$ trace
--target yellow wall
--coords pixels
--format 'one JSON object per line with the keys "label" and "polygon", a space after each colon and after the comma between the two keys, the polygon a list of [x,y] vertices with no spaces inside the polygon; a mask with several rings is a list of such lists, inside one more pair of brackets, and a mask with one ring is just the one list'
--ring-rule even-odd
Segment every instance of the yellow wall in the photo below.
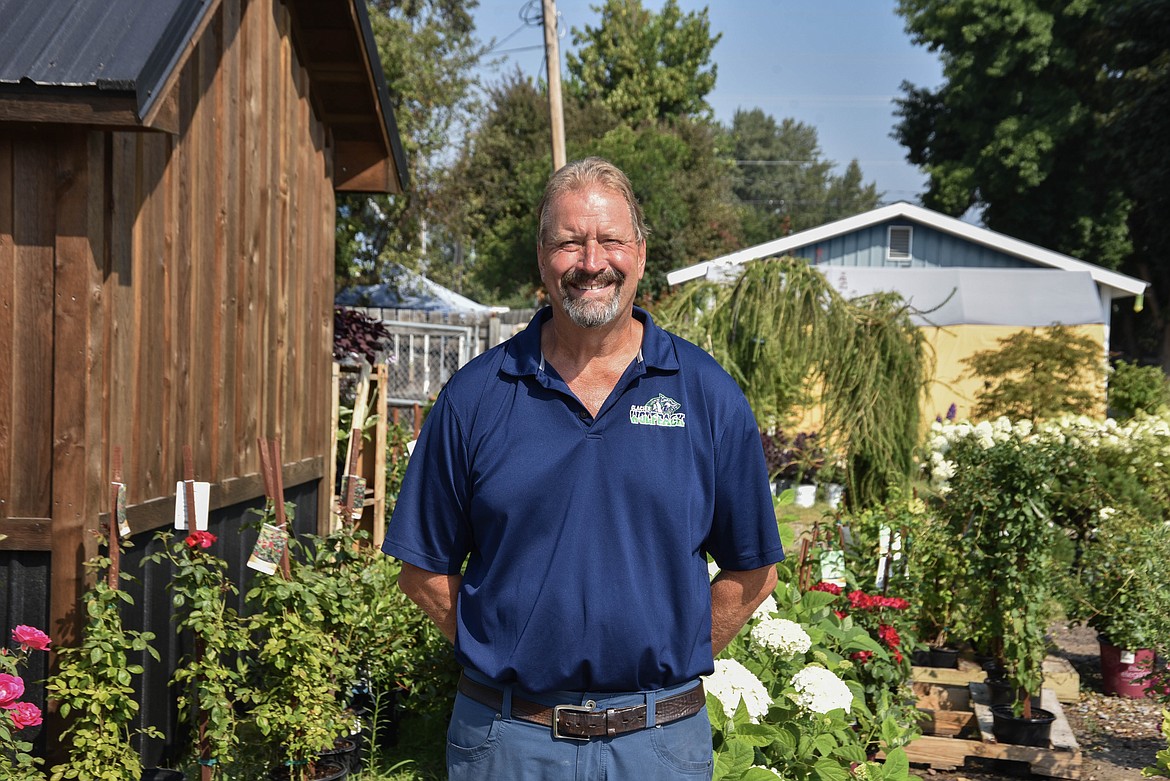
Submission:
{"label": "yellow wall", "polygon": [[[951,403],[956,404],[958,419],[968,419],[982,385],[982,380],[967,377],[969,370],[962,360],[976,352],[999,349],[999,341],[1024,329],[1017,326],[991,325],[955,325],[942,327],[922,327],[929,345],[934,351],[936,363],[933,382],[929,386],[923,409],[923,415],[927,424],[937,415],[945,415]],[[1105,360],[1105,327],[1100,324],[1071,326],[1069,330],[1078,335],[1088,336],[1101,345],[1102,360]],[[1102,382],[1098,389],[1101,415],[1105,413],[1105,386]]]}

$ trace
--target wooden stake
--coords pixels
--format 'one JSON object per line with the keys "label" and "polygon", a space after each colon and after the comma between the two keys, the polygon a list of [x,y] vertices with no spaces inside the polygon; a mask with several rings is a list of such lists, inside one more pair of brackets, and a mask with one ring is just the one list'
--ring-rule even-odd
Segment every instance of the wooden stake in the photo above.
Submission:
{"label": "wooden stake", "polygon": [[117,514],[118,505],[119,485],[122,481],[122,452],[120,446],[114,446],[112,457],[112,470],[111,497],[108,528],[108,550],[110,562],[107,575],[109,587],[113,590],[119,589],[120,559],[120,532]]}

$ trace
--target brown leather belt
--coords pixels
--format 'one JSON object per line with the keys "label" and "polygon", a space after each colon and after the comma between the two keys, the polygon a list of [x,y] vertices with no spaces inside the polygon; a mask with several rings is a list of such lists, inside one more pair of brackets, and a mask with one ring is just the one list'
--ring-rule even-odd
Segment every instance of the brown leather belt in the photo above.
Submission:
{"label": "brown leather belt", "polygon": [[[592,700],[583,705],[566,705],[548,706],[513,696],[511,704],[511,713],[514,718],[552,728],[554,738],[585,740],[597,737],[610,737],[643,729],[647,726],[647,705],[643,705],[597,710]],[[693,688],[683,693],[656,701],[656,724],[667,724],[698,712],[705,704],[705,693],[701,682]],[[503,703],[503,693],[494,687],[479,683],[461,674],[457,688],[460,693],[492,709],[500,710]]]}

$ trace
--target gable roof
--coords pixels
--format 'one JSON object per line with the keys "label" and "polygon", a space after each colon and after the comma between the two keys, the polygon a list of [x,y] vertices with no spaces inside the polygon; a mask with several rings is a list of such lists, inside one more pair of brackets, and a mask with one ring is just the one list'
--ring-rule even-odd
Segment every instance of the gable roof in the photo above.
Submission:
{"label": "gable roof", "polygon": [[[177,133],[177,103],[173,88],[183,64],[222,2],[215,0],[0,0],[0,121],[28,121],[155,129]],[[402,192],[408,184],[406,161],[364,0],[284,0],[293,20],[294,42],[312,83],[313,102],[322,121],[333,130],[336,154],[335,185],[339,190]]]}
{"label": "gable roof", "polygon": [[372,307],[443,312],[482,313],[500,310],[499,308],[481,304],[398,264],[391,264],[383,275],[383,283],[355,286],[341,290],[335,297],[335,305],[342,306]]}
{"label": "gable roof", "polygon": [[1148,283],[1138,279],[977,226],[907,202],[898,202],[883,207],[774,240],[668,273],[668,284],[674,285],[697,278],[721,276],[734,267],[755,259],[783,255],[803,247],[896,219],[909,220],[996,250],[1042,267],[1060,270],[1087,272],[1097,284],[1111,289],[1113,298],[1143,294]]}

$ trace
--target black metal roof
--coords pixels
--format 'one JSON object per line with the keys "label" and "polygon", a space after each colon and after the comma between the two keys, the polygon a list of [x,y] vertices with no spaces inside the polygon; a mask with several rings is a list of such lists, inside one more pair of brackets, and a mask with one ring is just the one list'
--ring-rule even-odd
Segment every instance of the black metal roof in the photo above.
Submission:
{"label": "black metal roof", "polygon": [[179,55],[209,9],[215,5],[214,0],[0,0],[0,85],[89,88],[105,92],[134,93],[141,117],[147,112]]}

